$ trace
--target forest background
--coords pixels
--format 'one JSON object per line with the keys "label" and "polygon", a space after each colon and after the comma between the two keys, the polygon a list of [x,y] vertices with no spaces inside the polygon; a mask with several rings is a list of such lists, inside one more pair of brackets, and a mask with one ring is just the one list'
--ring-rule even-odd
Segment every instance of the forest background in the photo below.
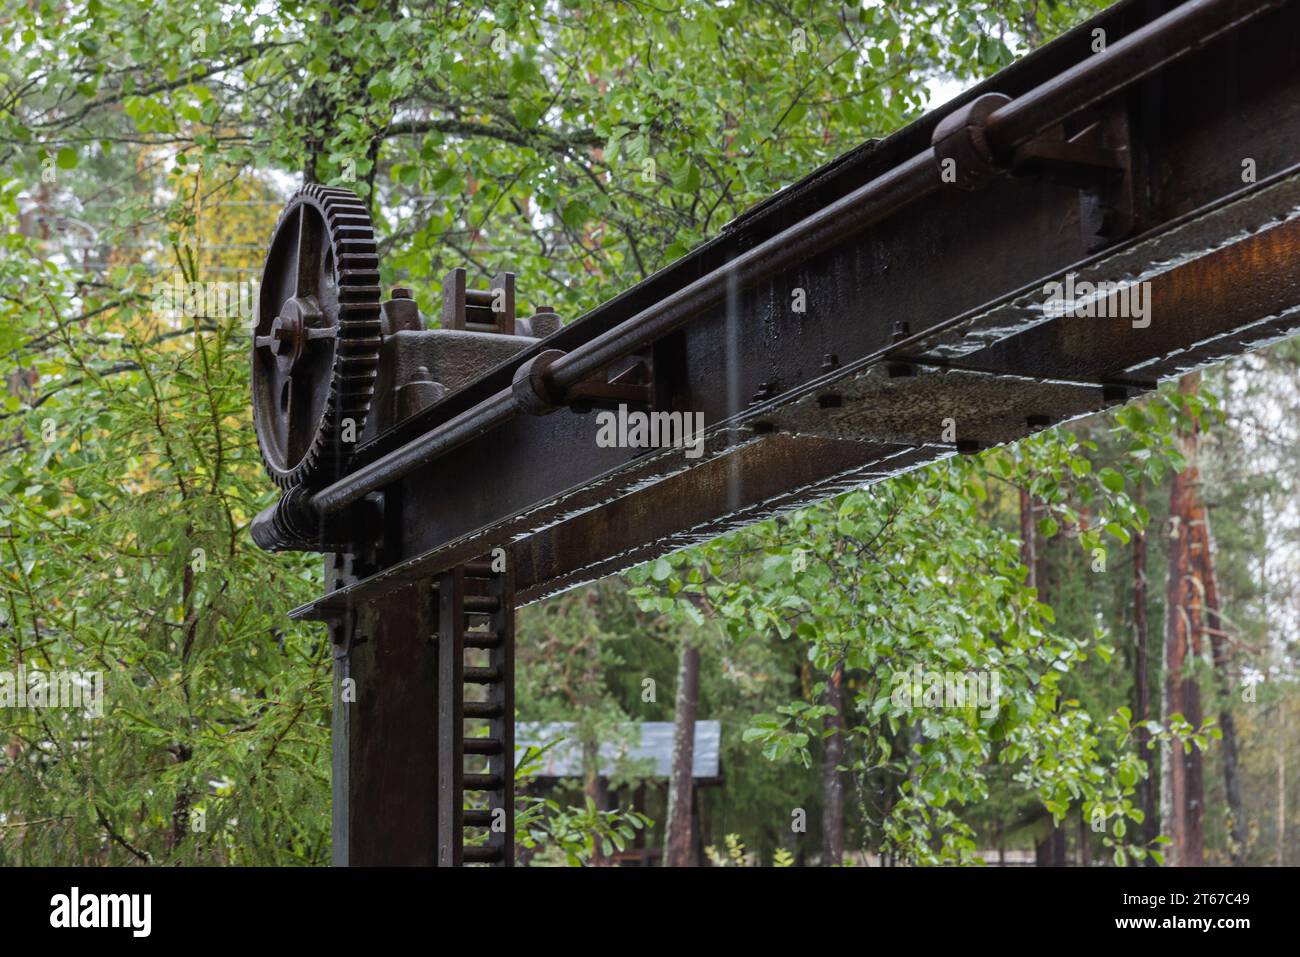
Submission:
{"label": "forest background", "polygon": [[[523,300],[575,317],[682,255],[752,204],[868,138],[881,137],[1097,11],[1092,1],[922,3],[509,1],[482,7],[433,2],[238,2],[143,6],[130,0],[4,0],[0,11],[0,667],[103,673],[104,713],[0,707],[0,864],[326,864],[329,860],[330,646],[318,626],[289,624],[287,610],[321,591],[319,559],[259,552],[247,524],[276,494],[260,463],[248,405],[249,318],[237,292],[256,281],[279,207],[302,182],[347,184],[371,205],[386,283],[410,286],[426,315],[447,270],[516,271]],[[518,840],[527,863],[608,863],[645,831],[666,864],[1035,862],[1041,864],[1297,864],[1296,624],[1300,607],[1296,342],[1288,342],[1191,377],[1115,411],[842,496],[525,609],[519,616],[519,719],[569,722],[587,760],[580,778],[529,796]],[[598,775],[597,746],[626,740],[634,722],[676,721],[679,740],[696,718],[721,721],[723,785],[694,793],[679,746],[672,779],[649,781],[644,816],[614,806],[645,781],[634,763]],[[998,672],[999,709],[900,707],[890,675],[924,672]],[[217,310],[160,308],[160,289],[193,283],[231,283],[233,305]]]}

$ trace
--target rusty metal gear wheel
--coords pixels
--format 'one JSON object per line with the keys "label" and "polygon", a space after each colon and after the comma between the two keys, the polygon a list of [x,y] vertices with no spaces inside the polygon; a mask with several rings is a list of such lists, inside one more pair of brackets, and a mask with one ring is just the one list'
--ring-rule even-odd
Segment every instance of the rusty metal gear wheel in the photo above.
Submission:
{"label": "rusty metal gear wheel", "polygon": [[264,464],[272,479],[282,488],[323,486],[341,475],[365,424],[373,395],[381,344],[379,266],[373,227],[365,206],[355,194],[342,188],[309,185],[296,192],[284,209],[274,232],[263,272],[252,354],[252,392],[255,428]]}

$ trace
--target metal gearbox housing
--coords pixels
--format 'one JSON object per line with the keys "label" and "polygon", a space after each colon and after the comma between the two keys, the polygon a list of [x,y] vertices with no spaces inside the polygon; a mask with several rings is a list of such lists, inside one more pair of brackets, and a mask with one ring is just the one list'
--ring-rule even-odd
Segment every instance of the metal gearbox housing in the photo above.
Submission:
{"label": "metal gearbox housing", "polygon": [[545,306],[530,318],[516,319],[514,274],[498,274],[488,290],[468,289],[465,269],[455,269],[444,280],[440,328],[428,328],[408,287],[394,287],[389,299],[381,302],[379,260],[373,226],[365,205],[352,191],[310,184],[293,195],[278,220],[264,267],[252,353],[253,416],[260,451],[268,474],[286,492],[280,503],[253,521],[253,537],[263,548],[332,551],[366,544],[373,536],[374,509],[354,509],[352,514],[321,518],[309,507],[310,494],[347,473],[354,448],[430,406],[559,328],[561,319]]}

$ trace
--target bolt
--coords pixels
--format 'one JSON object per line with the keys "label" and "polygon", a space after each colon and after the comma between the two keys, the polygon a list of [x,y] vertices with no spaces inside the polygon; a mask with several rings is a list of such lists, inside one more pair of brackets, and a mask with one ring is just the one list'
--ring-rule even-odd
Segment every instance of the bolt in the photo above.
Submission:
{"label": "bolt", "polygon": [[1104,385],[1102,388],[1102,395],[1103,401],[1108,403],[1123,402],[1127,400],[1129,396],[1128,388],[1121,385]]}
{"label": "bolt", "polygon": [[1042,414],[1032,414],[1026,417],[1026,423],[1029,428],[1034,429],[1042,429],[1051,426],[1051,420],[1050,416]]}
{"label": "bolt", "polygon": [[823,356],[822,367],[822,371],[831,371],[839,367],[839,363],[838,356],[834,353],[828,353]]}
{"label": "bolt", "polygon": [[[886,372],[890,378],[912,377],[916,375],[916,370],[910,363],[902,362],[888,362],[886,366]],[[891,337],[891,343],[897,344],[906,339],[910,332],[909,324],[902,320],[894,322]]]}
{"label": "bolt", "polygon": [[979,440],[973,439],[959,439],[956,443],[956,450],[959,454],[966,455],[977,454],[981,449],[981,444]]}

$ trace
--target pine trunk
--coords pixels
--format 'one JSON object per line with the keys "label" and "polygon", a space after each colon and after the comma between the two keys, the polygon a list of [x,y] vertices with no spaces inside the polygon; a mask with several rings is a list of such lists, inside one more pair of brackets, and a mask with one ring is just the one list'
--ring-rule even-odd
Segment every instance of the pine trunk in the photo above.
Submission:
{"label": "pine trunk", "polygon": [[[1202,594],[1193,547],[1197,515],[1196,487],[1199,479],[1196,458],[1198,442],[1195,430],[1179,431],[1178,440],[1186,465],[1171,481],[1169,502],[1170,528],[1165,646],[1164,721],[1179,713],[1196,729],[1202,721],[1199,687],[1187,671],[1191,662],[1201,654]],[[1197,866],[1203,863],[1203,759],[1198,747],[1188,752],[1179,742],[1165,749],[1166,765],[1165,824],[1172,841],[1170,862],[1177,866]],[[1182,377],[1179,390],[1188,396],[1199,389],[1199,376],[1194,373]]]}
{"label": "pine trunk", "polygon": [[694,867],[693,800],[693,757],[696,715],[698,698],[700,653],[696,646],[686,641],[682,647],[680,656],[675,711],[673,751],[665,834],[664,867]]}
{"label": "pine trunk", "polygon": [[1281,732],[1278,737],[1278,753],[1276,769],[1276,833],[1277,867],[1285,866],[1286,836],[1286,810],[1287,794],[1286,779],[1287,775],[1286,754],[1289,741],[1286,732],[1286,701],[1278,703],[1281,723]]}
{"label": "pine trunk", "polygon": [[[1039,601],[1048,602],[1045,594],[1047,587],[1046,549],[1039,546],[1035,517],[1035,502],[1027,489],[1022,488],[1020,492],[1019,509],[1022,563],[1027,570],[1026,586],[1035,590]],[[1067,866],[1065,831],[1053,821],[1050,832],[1035,848],[1036,865],[1058,867]]]}
{"label": "pine trunk", "polygon": [[825,726],[830,733],[825,740],[823,775],[824,802],[823,819],[823,856],[825,866],[835,866],[843,863],[844,849],[844,791],[842,775],[838,769],[843,760],[843,666],[840,662],[834,668],[827,685],[826,705],[834,710],[825,720]]}
{"label": "pine trunk", "polygon": [[[1134,631],[1135,635],[1134,680],[1135,691],[1134,714],[1138,725],[1136,736],[1139,753],[1147,767],[1147,777],[1139,783],[1138,792],[1139,804],[1145,816],[1141,831],[1146,844],[1159,834],[1156,800],[1154,753],[1150,746],[1151,735],[1145,724],[1150,718],[1149,655],[1149,631],[1147,615],[1147,539],[1145,530],[1138,530],[1133,537],[1134,587]],[[1154,860],[1148,859],[1149,864],[1154,866]]]}
{"label": "pine trunk", "polygon": [[1241,791],[1235,722],[1231,707],[1231,697],[1235,686],[1227,634],[1222,620],[1209,512],[1199,503],[1200,520],[1196,528],[1196,540],[1204,602],[1204,625],[1209,636],[1213,662],[1221,693],[1218,720],[1221,733],[1225,795],[1229,813],[1230,861],[1235,867],[1244,864],[1246,844],[1245,815]]}

